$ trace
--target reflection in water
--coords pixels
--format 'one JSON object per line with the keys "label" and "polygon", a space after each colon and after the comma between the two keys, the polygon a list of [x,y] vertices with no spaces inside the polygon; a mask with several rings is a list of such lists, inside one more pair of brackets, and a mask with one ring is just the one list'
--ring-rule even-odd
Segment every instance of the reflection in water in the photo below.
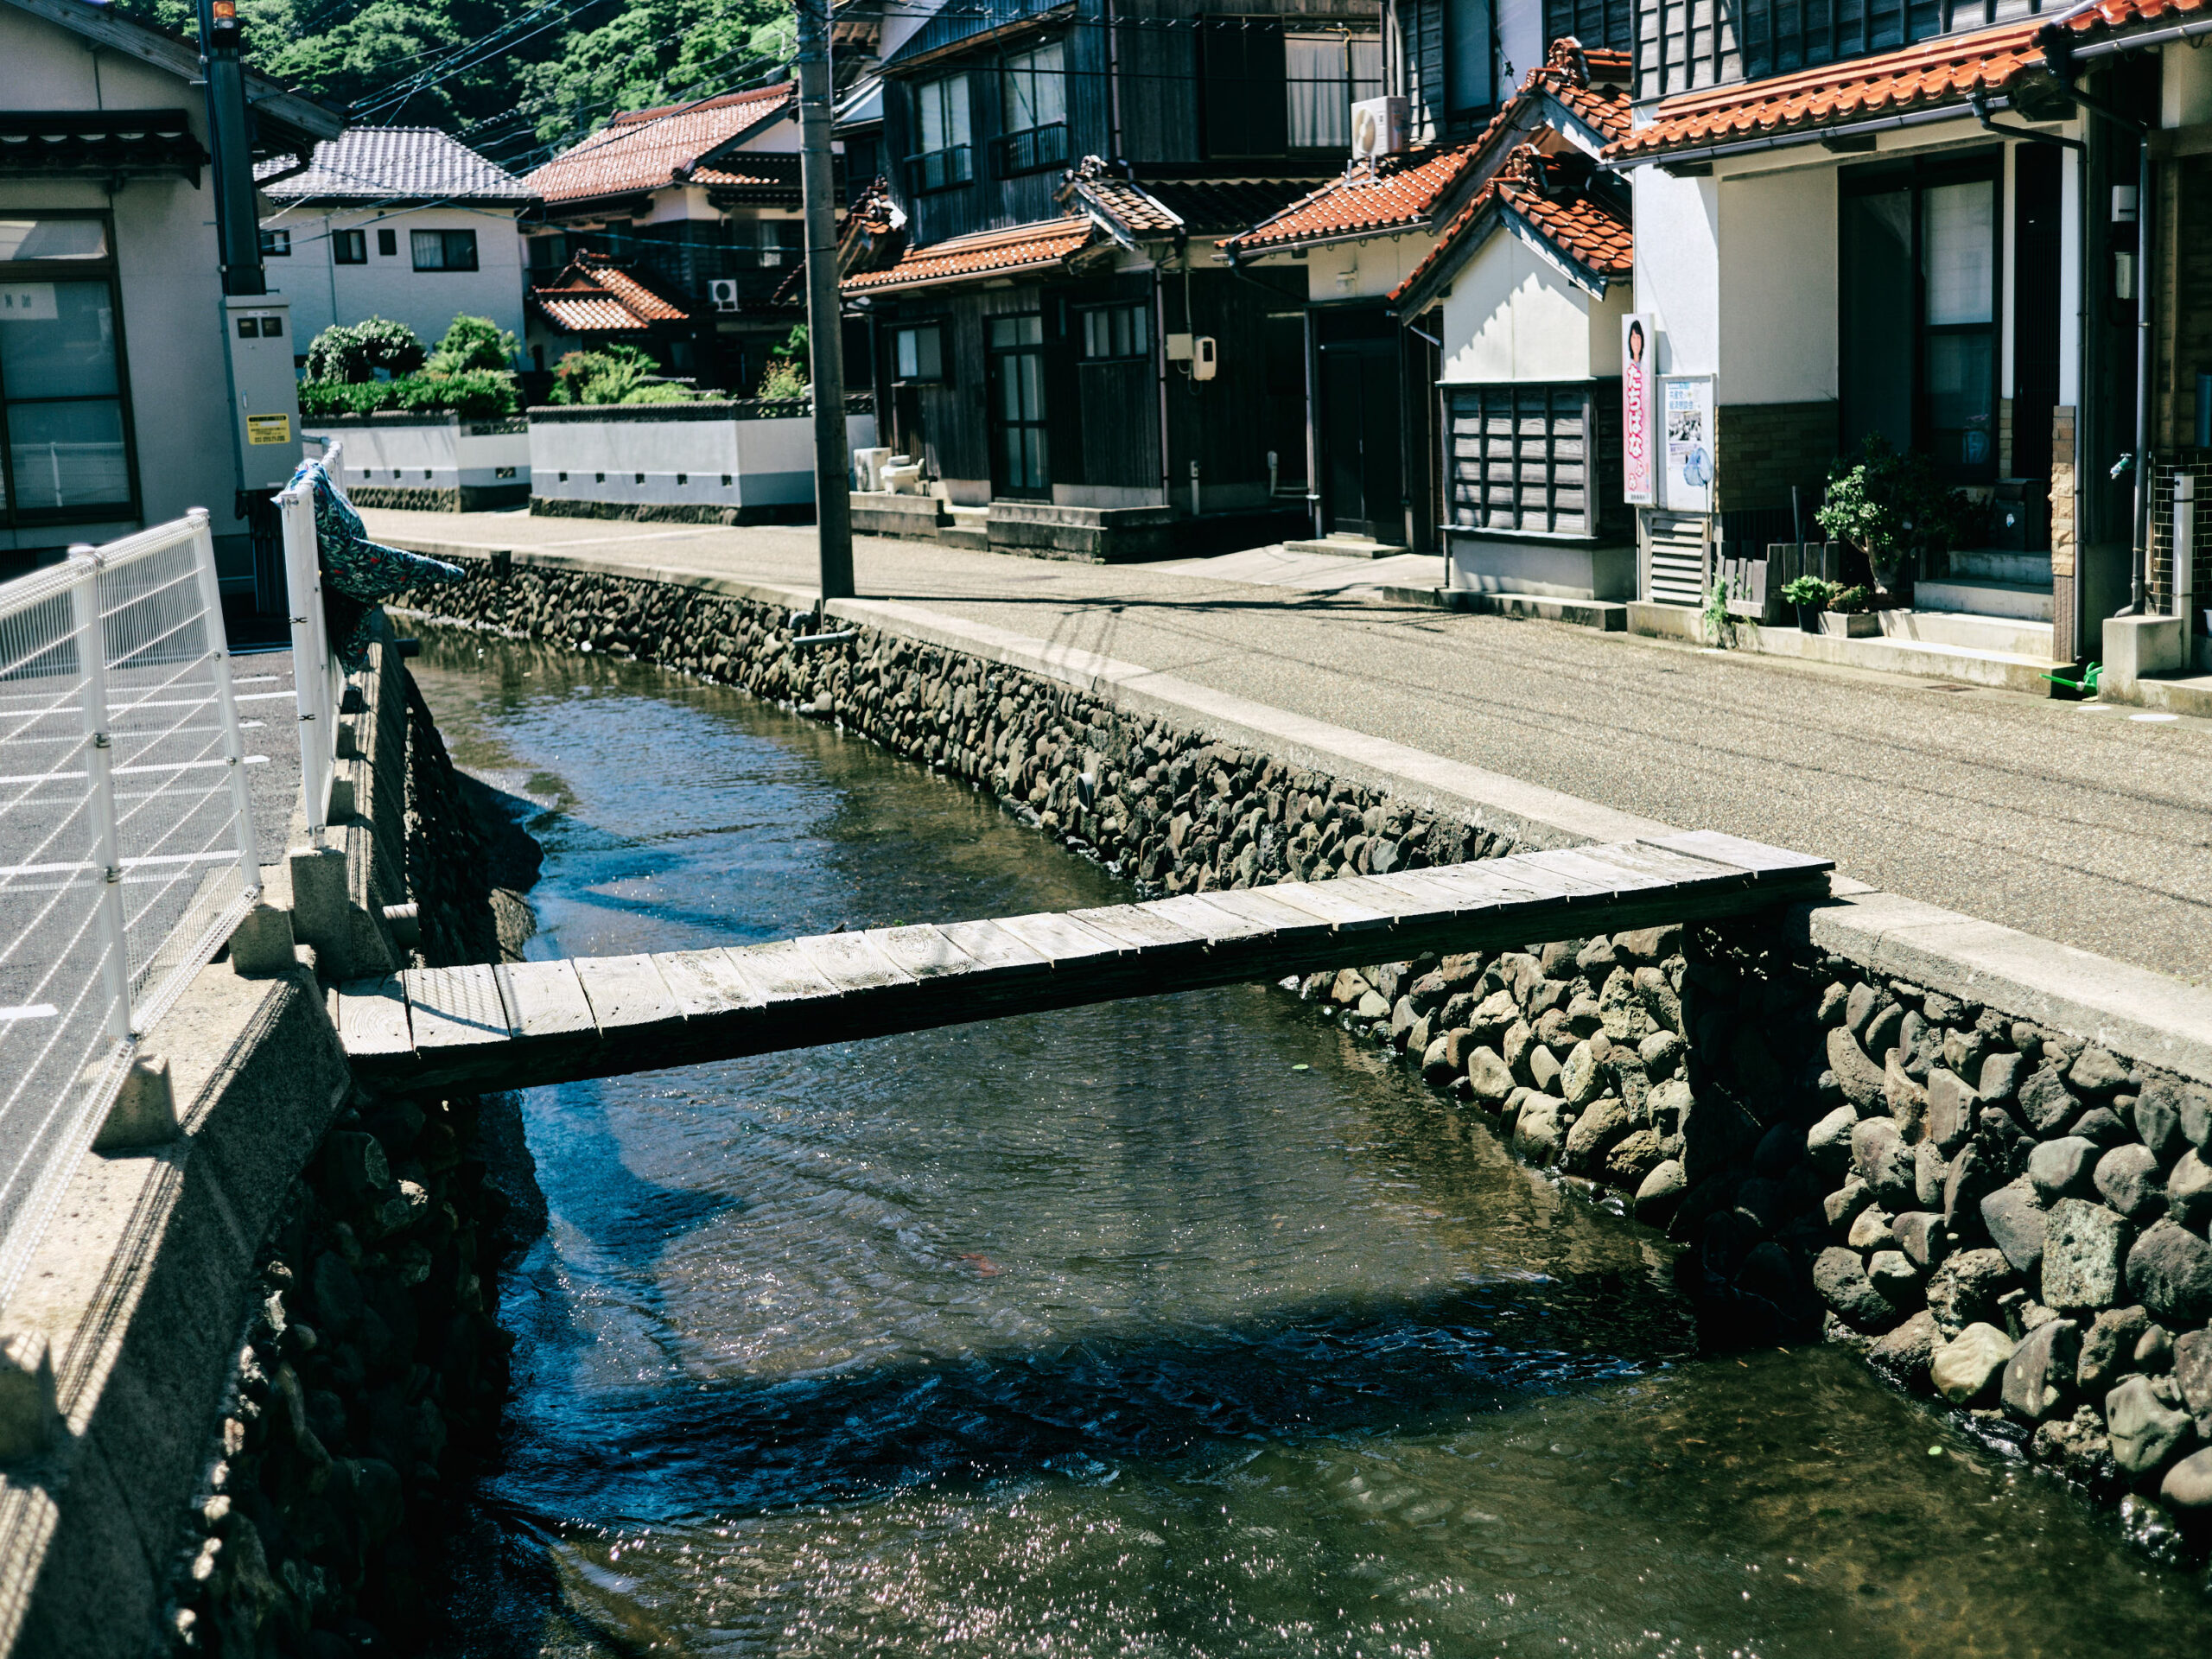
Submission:
{"label": "reflection in water", "polygon": [[[531,1093],[525,1116],[552,1222],[510,1281],[502,1315],[520,1340],[504,1462],[472,1497],[437,1650],[473,1655],[1473,1655],[1529,1653],[2023,1656],[2202,1649],[2212,1618],[2188,1581],[2143,1567],[2063,1491],[1977,1448],[1830,1350],[1697,1358],[1661,1243],[1513,1165],[1491,1135],[1279,991],[1249,988],[1167,997]],[[546,806],[539,950],[601,954],[1103,902],[1121,890],[958,787],[742,696],[636,670],[447,636],[417,668],[459,760]]]}

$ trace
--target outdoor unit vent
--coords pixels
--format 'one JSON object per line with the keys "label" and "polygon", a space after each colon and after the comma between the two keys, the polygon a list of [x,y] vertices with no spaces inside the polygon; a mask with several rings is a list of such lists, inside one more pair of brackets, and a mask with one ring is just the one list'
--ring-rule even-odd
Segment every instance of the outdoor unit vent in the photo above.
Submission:
{"label": "outdoor unit vent", "polygon": [[709,297],[715,309],[723,312],[735,312],[739,309],[738,284],[734,279],[712,279],[709,285]]}
{"label": "outdoor unit vent", "polygon": [[1402,96],[1387,96],[1356,102],[1351,106],[1352,159],[1370,162],[1382,156],[1400,154],[1408,147],[1408,100]]}

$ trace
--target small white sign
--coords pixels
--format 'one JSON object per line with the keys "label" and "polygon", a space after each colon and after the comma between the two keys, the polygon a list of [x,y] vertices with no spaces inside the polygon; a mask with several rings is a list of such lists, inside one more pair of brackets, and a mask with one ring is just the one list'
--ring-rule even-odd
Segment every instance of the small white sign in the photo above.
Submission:
{"label": "small white sign", "polygon": [[0,321],[50,321],[58,320],[55,285],[51,283],[10,282],[0,285]]}
{"label": "small white sign", "polygon": [[1710,376],[1662,377],[1664,469],[1662,481],[1663,505],[1670,511],[1686,513],[1709,513],[1714,467],[1713,382]]}

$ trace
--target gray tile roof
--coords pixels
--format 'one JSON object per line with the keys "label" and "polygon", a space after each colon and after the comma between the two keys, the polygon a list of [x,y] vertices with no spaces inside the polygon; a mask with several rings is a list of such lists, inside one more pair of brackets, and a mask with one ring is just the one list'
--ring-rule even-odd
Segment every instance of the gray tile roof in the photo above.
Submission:
{"label": "gray tile roof", "polygon": [[[525,183],[436,128],[350,128],[334,140],[316,144],[312,163],[305,172],[263,186],[264,194],[275,201],[346,200],[386,201],[420,200],[530,200],[533,193]],[[256,170],[263,175],[281,169],[282,163],[271,163]]]}

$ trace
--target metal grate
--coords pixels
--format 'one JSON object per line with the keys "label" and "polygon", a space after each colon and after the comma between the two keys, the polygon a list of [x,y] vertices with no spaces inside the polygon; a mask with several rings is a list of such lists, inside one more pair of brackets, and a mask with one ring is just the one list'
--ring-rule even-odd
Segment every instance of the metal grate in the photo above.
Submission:
{"label": "metal grate", "polygon": [[0,1299],[12,1290],[62,1189],[114,1096],[139,1037],[160,1018],[259,895],[259,873],[245,767],[267,760],[243,751],[207,517],[202,512],[101,547],[73,549],[68,561],[0,588]]}
{"label": "metal grate", "polygon": [[1707,521],[1700,517],[1653,512],[1648,516],[1649,575],[1648,597],[1655,602],[1696,607],[1703,603],[1705,591]]}

